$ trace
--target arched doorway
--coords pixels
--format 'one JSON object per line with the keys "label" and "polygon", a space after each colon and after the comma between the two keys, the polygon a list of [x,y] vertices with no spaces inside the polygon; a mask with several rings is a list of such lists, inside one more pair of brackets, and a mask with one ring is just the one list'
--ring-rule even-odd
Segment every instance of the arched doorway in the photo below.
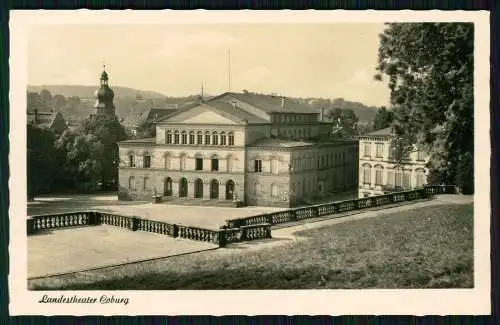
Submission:
{"label": "arched doorway", "polygon": [[166,196],[172,196],[172,179],[170,177],[166,177],[164,181],[164,191],[163,195]]}
{"label": "arched doorway", "polygon": [[188,183],[186,178],[181,178],[179,184],[179,197],[187,197],[188,195]]}
{"label": "arched doorway", "polygon": [[202,179],[199,179],[199,178],[195,180],[194,193],[194,197],[197,198],[202,198],[203,196],[203,183]]}
{"label": "arched doorway", "polygon": [[233,180],[228,180],[226,183],[225,199],[228,200],[233,200],[234,198],[234,192],[235,184]]}
{"label": "arched doorway", "polygon": [[210,186],[210,199],[218,199],[219,197],[219,182],[215,179],[211,181]]}

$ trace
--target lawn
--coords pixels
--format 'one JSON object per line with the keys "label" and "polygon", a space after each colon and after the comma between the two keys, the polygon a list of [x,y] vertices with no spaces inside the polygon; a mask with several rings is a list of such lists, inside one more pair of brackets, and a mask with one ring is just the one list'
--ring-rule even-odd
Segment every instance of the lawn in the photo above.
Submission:
{"label": "lawn", "polygon": [[157,290],[180,289],[265,289],[386,288],[473,288],[473,204],[462,205],[442,205],[410,210],[379,217],[345,222],[331,226],[303,231],[295,234],[306,239],[268,248],[240,250],[223,249],[192,255],[175,257],[165,260],[142,264],[124,266],[99,275],[78,274],[55,279],[40,280],[29,285],[33,289],[108,290]]}

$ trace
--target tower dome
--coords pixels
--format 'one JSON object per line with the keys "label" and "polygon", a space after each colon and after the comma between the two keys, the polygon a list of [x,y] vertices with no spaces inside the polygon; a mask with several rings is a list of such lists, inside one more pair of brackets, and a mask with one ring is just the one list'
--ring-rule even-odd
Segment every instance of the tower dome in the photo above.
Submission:
{"label": "tower dome", "polygon": [[95,111],[95,115],[115,115],[115,107],[113,102],[114,98],[114,94],[113,90],[109,87],[108,82],[109,78],[104,66],[101,74],[100,81],[100,87],[95,91],[94,95],[96,99],[96,102],[94,106]]}

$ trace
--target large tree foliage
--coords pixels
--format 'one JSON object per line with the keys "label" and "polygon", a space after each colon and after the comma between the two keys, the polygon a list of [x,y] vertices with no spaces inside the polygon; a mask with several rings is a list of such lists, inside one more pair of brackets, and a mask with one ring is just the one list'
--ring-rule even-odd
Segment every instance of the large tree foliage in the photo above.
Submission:
{"label": "large tree foliage", "polygon": [[352,109],[346,109],[337,108],[330,110],[326,113],[327,117],[331,119],[335,125],[337,125],[342,128],[344,134],[349,135],[353,135],[357,134],[357,126],[358,118]]}
{"label": "large tree foliage", "polygon": [[50,191],[54,180],[52,176],[57,172],[56,153],[54,146],[55,137],[50,129],[40,128],[31,124],[27,124],[27,182],[28,198],[33,199],[38,194]]}
{"label": "large tree foliage", "polygon": [[392,110],[388,110],[385,106],[383,106],[377,110],[377,114],[374,119],[373,124],[373,130],[378,130],[390,127],[394,119],[394,114]]}
{"label": "large tree foliage", "polygon": [[376,75],[379,80],[383,74],[388,75],[391,94],[391,102],[394,108],[396,138],[402,139],[401,143],[413,143],[429,152],[431,180],[442,183],[455,183],[466,189],[473,190],[473,153],[474,149],[473,116],[473,70],[474,31],[472,23],[390,23],[380,36],[379,56],[377,70],[382,74]]}

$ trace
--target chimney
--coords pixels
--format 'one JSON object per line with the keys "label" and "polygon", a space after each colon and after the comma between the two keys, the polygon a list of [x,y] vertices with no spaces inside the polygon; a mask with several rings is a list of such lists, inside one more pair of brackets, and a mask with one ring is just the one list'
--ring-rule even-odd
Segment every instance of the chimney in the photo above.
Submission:
{"label": "chimney", "polygon": [[284,110],[285,108],[285,97],[282,97],[281,105],[281,109]]}
{"label": "chimney", "polygon": [[325,109],[322,107],[320,111],[320,122],[323,122],[324,121],[324,117],[325,113],[324,114]]}
{"label": "chimney", "polygon": [[34,121],[35,125],[38,124],[39,120],[38,113],[38,109],[34,109],[34,116],[35,114]]}

